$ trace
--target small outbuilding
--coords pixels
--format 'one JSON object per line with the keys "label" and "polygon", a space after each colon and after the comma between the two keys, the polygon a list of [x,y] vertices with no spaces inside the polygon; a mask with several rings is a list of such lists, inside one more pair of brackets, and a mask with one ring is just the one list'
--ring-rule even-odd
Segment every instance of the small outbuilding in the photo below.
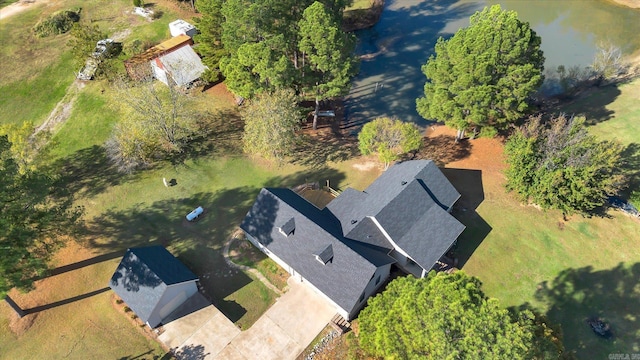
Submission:
{"label": "small outbuilding", "polygon": [[139,318],[152,328],[157,327],[170,314],[190,297],[197,292],[197,276],[162,246],[149,246],[151,247],[133,248],[128,249],[112,277],[110,283],[111,288],[135,313]]}
{"label": "small outbuilding", "polygon": [[197,32],[195,26],[183,20],[179,19],[169,23],[169,27],[172,38],[181,35],[186,35],[192,38]]}
{"label": "small outbuilding", "polygon": [[182,34],[161,43],[125,61],[124,64],[128,74],[131,78],[138,81],[152,77],[157,79],[165,84],[169,85],[170,82],[180,87],[187,85],[198,79],[207,68],[202,63],[200,58],[195,52],[191,46],[193,42],[189,36]]}

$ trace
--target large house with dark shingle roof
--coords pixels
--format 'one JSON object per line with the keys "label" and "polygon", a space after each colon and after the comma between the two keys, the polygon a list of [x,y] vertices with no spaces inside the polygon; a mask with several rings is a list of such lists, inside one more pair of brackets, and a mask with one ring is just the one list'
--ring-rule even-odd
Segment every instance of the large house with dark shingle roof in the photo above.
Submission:
{"label": "large house with dark shingle roof", "polygon": [[423,277],[454,244],[465,226],[449,214],[460,194],[431,160],[416,160],[395,164],[363,191],[348,188],[323,209],[319,209],[290,189],[278,188],[263,188],[241,225],[250,241],[290,273],[311,287],[335,306],[339,314],[351,320],[389,276],[392,264],[417,277]]}
{"label": "large house with dark shingle roof", "polygon": [[128,249],[113,275],[109,285],[113,290],[135,313],[140,319],[152,328],[157,327],[170,314],[190,297],[197,292],[197,284],[198,278],[189,269],[162,246],[150,246],[139,248],[132,248]]}

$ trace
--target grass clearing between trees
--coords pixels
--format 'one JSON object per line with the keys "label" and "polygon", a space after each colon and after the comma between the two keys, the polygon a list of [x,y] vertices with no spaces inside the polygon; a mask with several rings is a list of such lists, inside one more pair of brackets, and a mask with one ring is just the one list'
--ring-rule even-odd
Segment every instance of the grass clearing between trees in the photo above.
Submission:
{"label": "grass clearing between trees", "polygon": [[[605,358],[611,353],[637,353],[640,345],[640,323],[635,320],[634,309],[640,307],[640,290],[630,281],[640,273],[640,261],[640,222],[615,211],[609,211],[610,218],[573,216],[566,222],[559,211],[541,211],[532,206],[522,205],[513,194],[505,193],[501,142],[496,139],[478,139],[470,141],[471,155],[447,164],[447,169],[481,169],[481,187],[469,176],[449,177],[463,196],[460,203],[467,211],[458,211],[460,220],[468,227],[459,239],[458,251],[463,270],[479,278],[487,295],[499,299],[503,306],[532,306],[548,316],[550,320],[562,326],[567,350],[576,352],[578,358]],[[616,334],[613,340],[607,341],[596,336],[587,324],[586,318],[599,316],[610,321]],[[452,140],[455,132],[449,129]]]}

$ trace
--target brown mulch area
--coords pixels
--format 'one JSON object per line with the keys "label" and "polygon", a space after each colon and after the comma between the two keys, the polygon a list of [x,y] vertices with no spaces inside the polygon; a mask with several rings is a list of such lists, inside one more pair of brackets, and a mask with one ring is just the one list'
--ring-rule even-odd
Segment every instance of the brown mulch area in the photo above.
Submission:
{"label": "brown mulch area", "polygon": [[235,100],[235,96],[231,93],[223,82],[218,83],[211,86],[206,86],[203,90],[206,94],[211,96],[222,100],[229,103],[231,106],[236,104]]}

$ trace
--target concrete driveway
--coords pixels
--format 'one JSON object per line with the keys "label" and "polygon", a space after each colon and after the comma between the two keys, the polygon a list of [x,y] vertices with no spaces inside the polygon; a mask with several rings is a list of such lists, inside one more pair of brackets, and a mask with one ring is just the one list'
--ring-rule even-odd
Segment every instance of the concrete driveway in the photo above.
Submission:
{"label": "concrete driveway", "polygon": [[178,347],[178,354],[187,359],[192,358],[218,360],[250,360],[254,359],[265,360],[295,359],[311,342],[329,322],[336,313],[335,308],[313,291],[292,277],[288,279],[289,291],[280,297],[272,307],[268,309],[252,327],[242,332],[216,309],[219,315],[207,307],[164,325],[165,332],[160,335],[160,340],[172,348]]}

